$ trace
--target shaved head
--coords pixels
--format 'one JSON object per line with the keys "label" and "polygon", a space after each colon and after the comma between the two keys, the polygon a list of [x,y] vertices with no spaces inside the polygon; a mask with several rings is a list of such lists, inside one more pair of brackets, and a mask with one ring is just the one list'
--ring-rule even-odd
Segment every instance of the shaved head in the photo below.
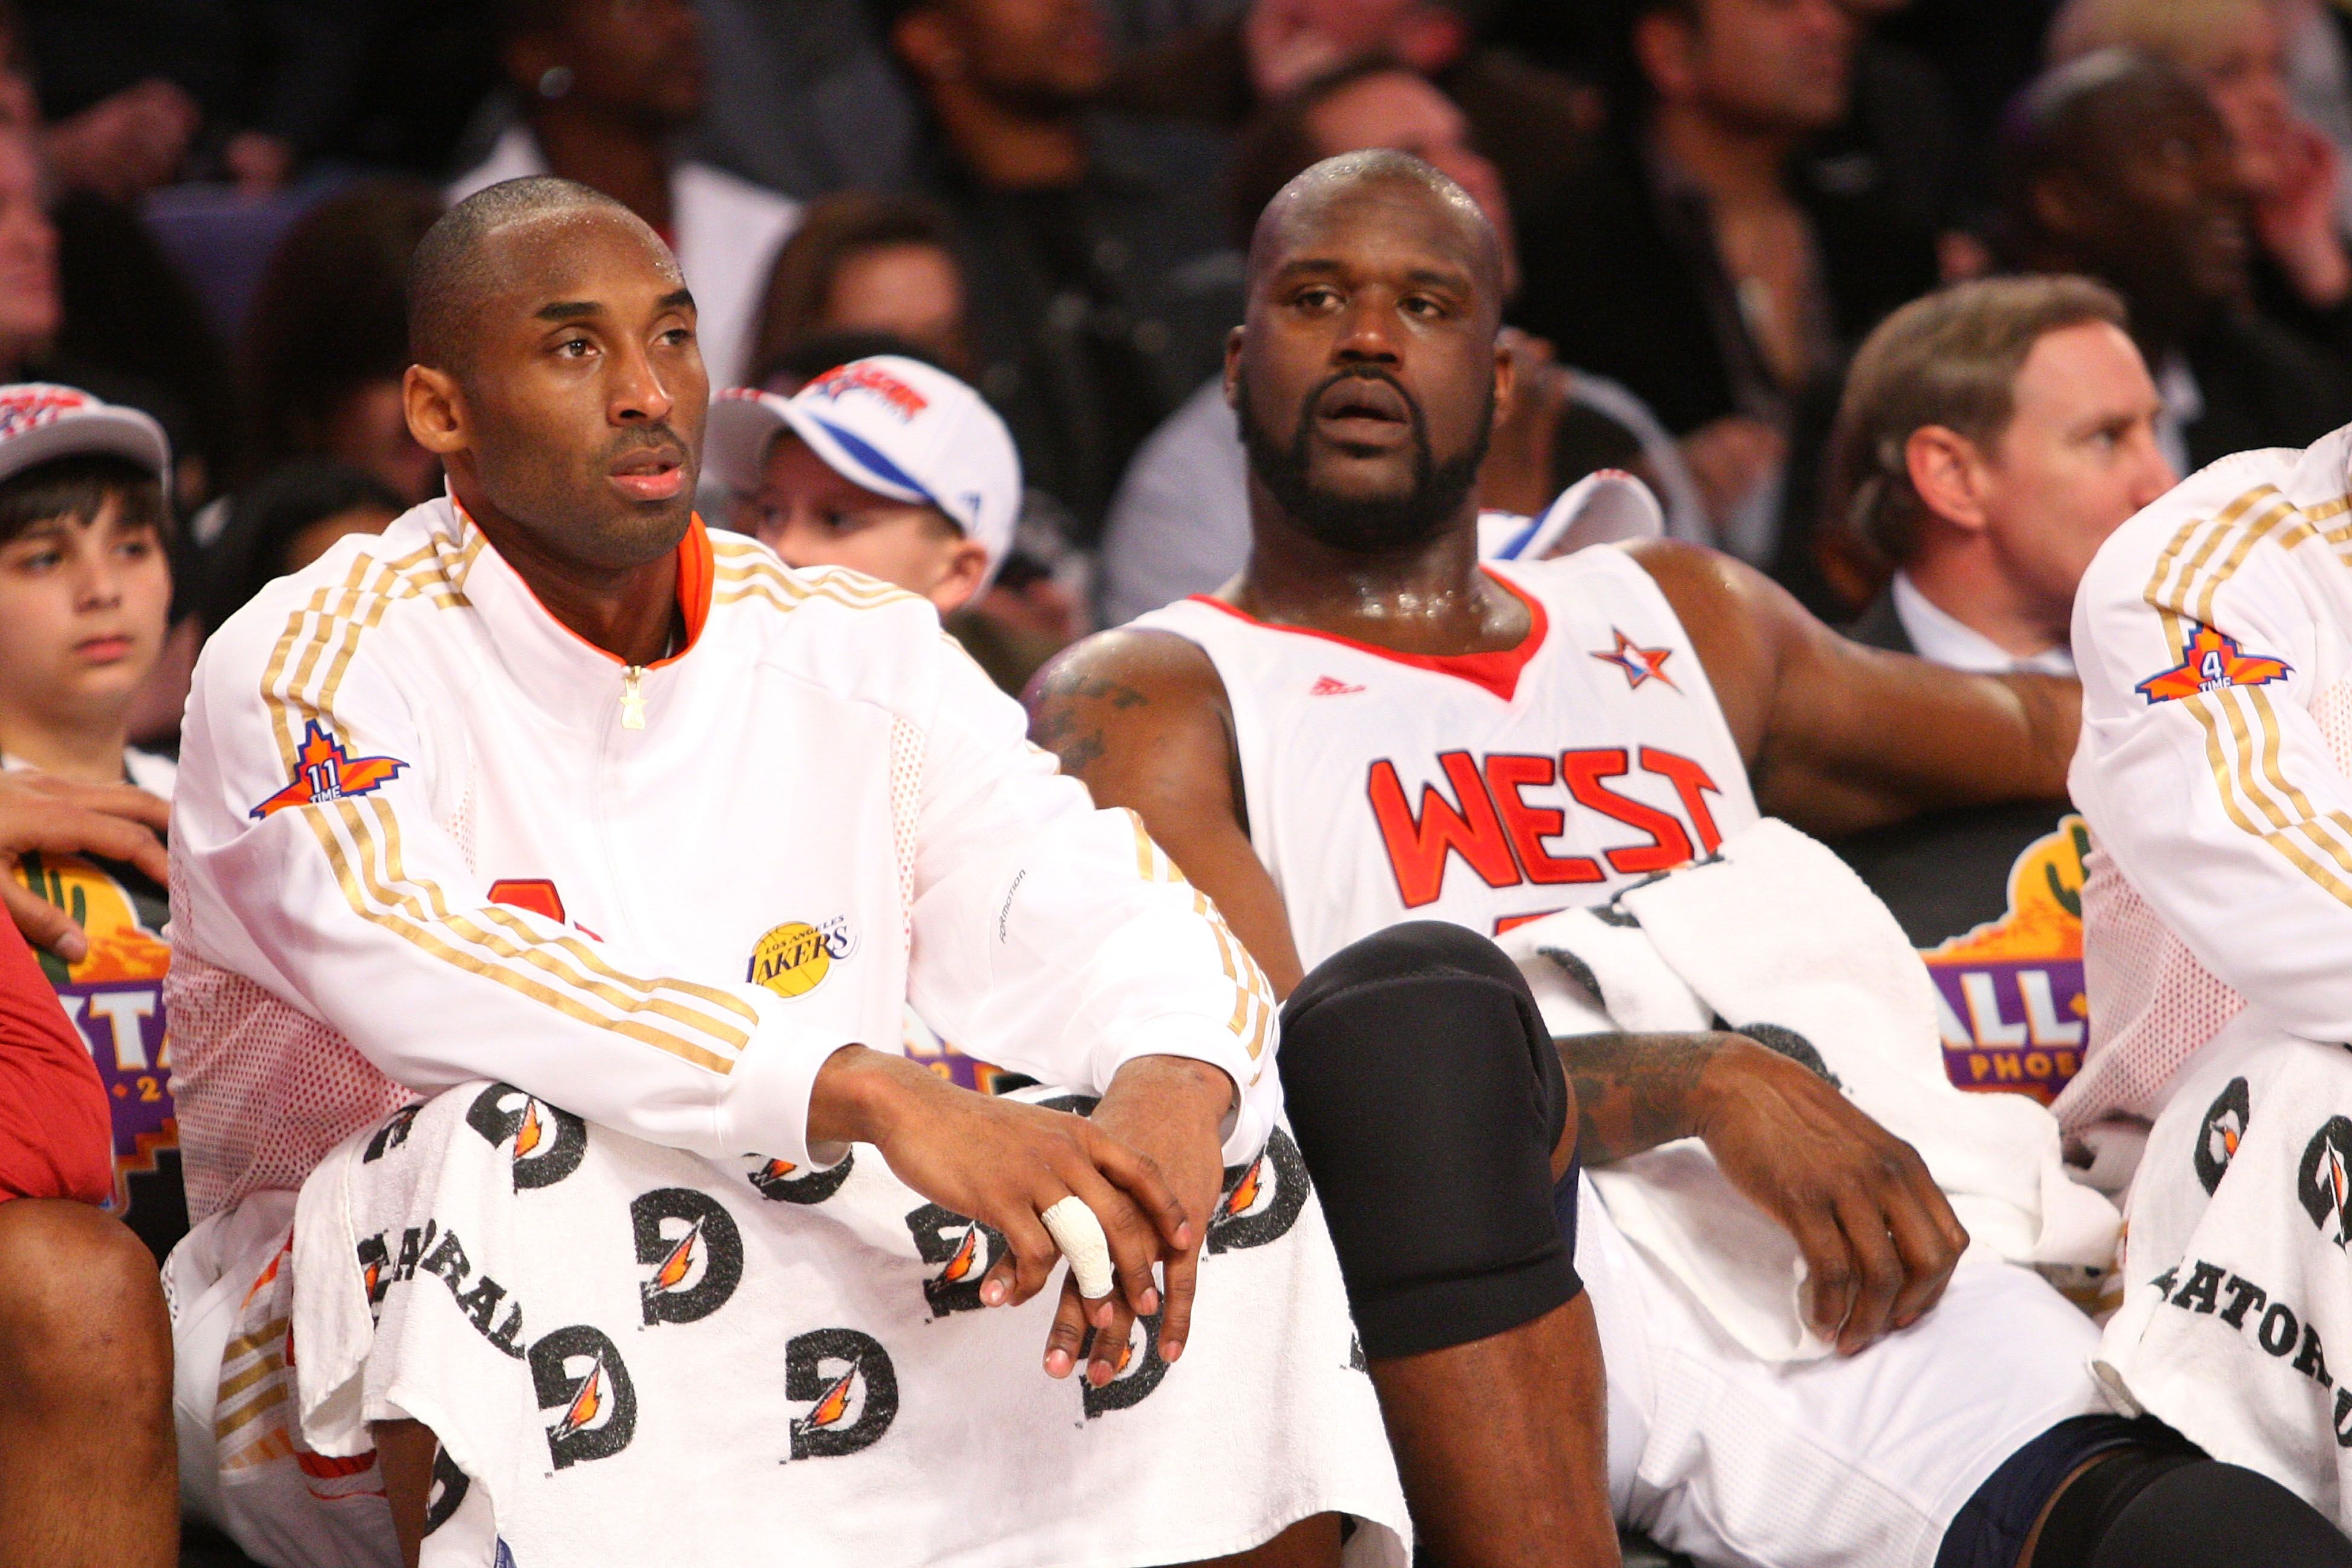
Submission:
{"label": "shaved head", "polygon": [[411,273],[412,362],[403,382],[404,408],[412,436],[443,460],[453,495],[502,553],[599,581],[661,564],[688,531],[709,384],[697,341],[697,310],[672,253],[649,226],[618,203],[579,184],[532,177],[494,184],[452,208],[419,242]]}
{"label": "shaved head", "polygon": [[409,352],[414,362],[463,376],[468,368],[482,311],[495,297],[515,286],[517,263],[528,266],[538,246],[514,243],[527,238],[561,245],[564,233],[583,223],[621,225],[637,231],[648,247],[660,253],[673,275],[677,265],[658,236],[622,203],[586,185],[553,176],[532,176],[500,182],[476,193],[446,212],[420,239],[412,260],[408,289]]}
{"label": "shaved head", "polygon": [[1281,188],[1262,212],[1253,232],[1248,261],[1252,281],[1292,249],[1297,241],[1343,209],[1396,204],[1424,208],[1458,231],[1462,259],[1471,268],[1480,299],[1499,321],[1507,271],[1501,242],[1477,203],[1462,185],[1429,163],[1407,153],[1388,149],[1372,149],[1341,154],[1313,164]]}

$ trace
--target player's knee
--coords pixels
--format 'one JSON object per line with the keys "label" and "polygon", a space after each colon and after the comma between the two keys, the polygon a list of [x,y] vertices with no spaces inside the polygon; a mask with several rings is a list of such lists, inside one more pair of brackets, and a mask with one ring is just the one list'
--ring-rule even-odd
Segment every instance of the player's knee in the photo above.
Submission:
{"label": "player's knee", "polygon": [[1556,1053],[1523,977],[1492,942],[1455,926],[1421,921],[1386,929],[1338,952],[1304,980],[1285,1008],[1280,1063],[1290,1120],[1322,1198],[1365,1346],[1374,1357],[1409,1354],[1486,1337],[1537,1317],[1575,1294],[1576,1276],[1554,1207],[1550,1154],[1566,1121],[1568,1097]]}
{"label": "player's knee", "polygon": [[26,1413],[79,1415],[120,1424],[169,1419],[172,1372],[170,1329],[156,1268],[143,1243],[121,1222],[86,1205],[60,1200],[17,1200],[0,1205],[0,1380]]}
{"label": "player's knee", "polygon": [[2109,1454],[2070,1482],[2049,1510],[2031,1561],[2031,1568],[2240,1568],[2248,1563],[2294,1563],[2299,1568],[2352,1568],[2352,1544],[2327,1518],[2278,1483],[2248,1468],[2210,1459],[2183,1443],[2176,1446],[2127,1447]]}
{"label": "player's knee", "polygon": [[2251,1563],[2294,1563],[2299,1568],[2345,1568],[2352,1563],[2352,1545],[2329,1520],[2278,1483],[2248,1468],[2200,1458],[2158,1475],[2120,1509],[2084,1563],[2084,1568],[2239,1568]]}
{"label": "player's knee", "polygon": [[[1306,976],[1286,1005],[1281,1063],[1286,1096],[1358,1101],[1350,1126],[1375,1126],[1387,1119],[1429,1141],[1452,1135],[1517,1136],[1532,1130],[1548,1152],[1564,1130],[1569,1097],[1558,1057],[1526,981],[1511,960],[1486,938],[1450,923],[1419,921],[1384,929],[1336,952]],[[1466,1092],[1422,1105],[1400,1104],[1388,1093],[1397,1083],[1463,1083]],[[1449,1029],[1450,1008],[1468,1006],[1458,1029]]]}

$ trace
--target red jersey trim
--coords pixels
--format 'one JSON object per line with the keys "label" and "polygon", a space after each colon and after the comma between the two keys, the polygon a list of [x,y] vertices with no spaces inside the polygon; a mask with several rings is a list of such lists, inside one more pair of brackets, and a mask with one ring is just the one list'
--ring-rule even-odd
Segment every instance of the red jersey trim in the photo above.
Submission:
{"label": "red jersey trim", "polygon": [[1518,677],[1546,642],[1549,620],[1541,605],[1498,574],[1481,566],[1487,576],[1527,606],[1530,616],[1529,632],[1511,648],[1469,654],[1432,656],[1392,650],[1339,635],[1311,628],[1263,622],[1234,606],[1205,595],[1190,595],[1195,601],[1263,629],[1323,640],[1379,658],[1465,680],[1507,701],[1513,700]]}

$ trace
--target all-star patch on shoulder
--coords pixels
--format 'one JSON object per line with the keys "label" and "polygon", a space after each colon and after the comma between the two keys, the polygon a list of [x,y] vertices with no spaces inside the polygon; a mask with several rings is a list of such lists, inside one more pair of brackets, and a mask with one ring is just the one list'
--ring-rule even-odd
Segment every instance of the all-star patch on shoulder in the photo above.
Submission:
{"label": "all-star patch on shoulder", "polygon": [[308,724],[291,783],[250,810],[249,816],[257,821],[285,808],[370,795],[406,769],[408,763],[390,757],[350,757],[341,741],[312,719]]}
{"label": "all-star patch on shoulder", "polygon": [[1612,665],[1626,675],[1629,689],[1637,689],[1654,679],[1670,689],[1680,690],[1675,680],[1666,672],[1664,668],[1675,650],[1670,647],[1643,647],[1619,629],[1612,626],[1615,646],[1611,649],[1591,652],[1591,657],[1603,663]]}
{"label": "all-star patch on shoulder", "polygon": [[2293,667],[2275,658],[2247,654],[2236,640],[2205,625],[2197,624],[2184,645],[2181,662],[2139,683],[2135,689],[2152,704],[2231,687],[2263,685],[2291,675]]}

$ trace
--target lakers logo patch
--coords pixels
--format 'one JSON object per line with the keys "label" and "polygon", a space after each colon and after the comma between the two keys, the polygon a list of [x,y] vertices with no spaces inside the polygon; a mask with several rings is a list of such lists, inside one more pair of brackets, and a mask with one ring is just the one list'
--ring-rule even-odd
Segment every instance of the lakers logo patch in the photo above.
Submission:
{"label": "lakers logo patch", "polygon": [[760,984],[787,998],[809,994],[826,978],[835,963],[848,959],[856,948],[845,917],[837,917],[816,925],[796,921],[777,925],[762,935],[754,948],[747,966],[746,982]]}

